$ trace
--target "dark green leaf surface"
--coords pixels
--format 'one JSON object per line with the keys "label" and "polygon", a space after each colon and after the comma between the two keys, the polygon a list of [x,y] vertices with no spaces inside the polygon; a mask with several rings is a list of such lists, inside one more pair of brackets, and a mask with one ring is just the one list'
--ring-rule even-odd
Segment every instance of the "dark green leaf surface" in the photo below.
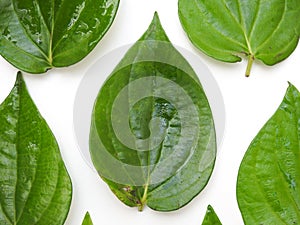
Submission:
{"label": "dark green leaf surface", "polygon": [[119,0],[34,0],[1,0],[0,5],[0,54],[8,61],[16,67],[24,71],[32,73],[42,73],[53,67],[63,67],[71,65],[83,59],[96,45],[104,35],[112,23],[118,7]]}
{"label": "dark green leaf surface", "polygon": [[291,83],[281,104],[275,113],[259,132],[252,142],[248,149],[240,166],[237,183],[237,196],[238,202],[245,224],[264,224],[268,225],[274,224],[278,225],[291,224],[300,224],[300,153],[299,148],[300,126],[300,95],[298,91]]}
{"label": "dark green leaf surface", "polygon": [[157,13],[148,29],[138,42],[129,50],[102,87],[95,102],[90,133],[90,152],[95,167],[100,175],[119,199],[129,206],[137,206],[141,211],[146,204],[154,210],[165,211],[175,210],[185,205],[195,197],[206,185],[211,175],[214,165],[216,154],[216,143],[214,125],[211,110],[203,89],[195,73],[189,64],[171,44],[161,25]]}
{"label": "dark green leaf surface", "polygon": [[236,62],[241,61],[241,56],[245,54],[248,58],[248,66],[246,74],[248,77],[253,60],[257,59],[268,65],[273,65],[285,59],[293,52],[297,45],[299,38],[300,4],[300,0],[270,0],[266,1],[260,0],[245,1],[239,0],[218,0],[214,1],[202,0],[179,0],[179,15],[182,25],[191,41],[195,46],[206,54],[218,60],[229,62]]}
{"label": "dark green leaf surface", "polygon": [[71,181],[61,158],[58,145],[51,131],[43,118],[42,118],[27,91],[27,89],[21,74],[19,73],[14,87],[9,95],[0,106],[0,211],[0,225],[18,225],[51,224],[56,225],[63,224],[65,220],[69,210],[72,194],[72,188]]}
{"label": "dark green leaf surface", "polygon": [[222,224],[219,219],[217,215],[212,207],[212,206],[209,205],[207,208],[206,214],[202,223],[202,225],[222,225]]}
{"label": "dark green leaf surface", "polygon": [[89,212],[87,212],[82,223],[82,225],[93,225],[93,223],[90,216]]}

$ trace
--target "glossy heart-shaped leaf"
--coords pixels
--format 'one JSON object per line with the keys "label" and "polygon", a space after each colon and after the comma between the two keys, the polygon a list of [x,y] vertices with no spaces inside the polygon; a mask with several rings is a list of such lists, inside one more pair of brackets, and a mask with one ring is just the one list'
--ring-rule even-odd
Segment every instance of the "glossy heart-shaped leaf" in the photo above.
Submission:
{"label": "glossy heart-shaped leaf", "polygon": [[206,214],[202,223],[202,225],[222,225],[222,224],[219,219],[217,215],[212,207],[212,206],[209,205],[207,208]]}
{"label": "glossy heart-shaped leaf", "polygon": [[250,145],[240,166],[237,183],[237,196],[238,202],[245,224],[274,224],[278,225],[282,224],[300,224],[300,150],[299,146],[300,130],[300,93],[291,83],[281,104],[275,113],[259,132]]}
{"label": "glossy heart-shaped leaf", "polygon": [[96,45],[100,41],[111,25],[115,17],[119,2],[119,0],[40,0],[35,1],[29,0],[2,0],[0,3],[0,54],[8,61],[16,67],[24,71],[32,73],[42,73],[53,67],[65,67],[76,63],[84,58]]}
{"label": "glossy heart-shaped leaf", "polygon": [[179,15],[182,25],[191,41],[195,46],[206,54],[218,60],[231,63],[241,61],[241,56],[244,55],[248,57],[248,64],[246,76],[249,76],[252,64],[255,59],[260,60],[267,65],[273,65],[285,59],[293,52],[297,45],[299,39],[300,21],[300,0],[270,0],[266,1],[258,0],[247,1],[237,0],[218,0],[214,1],[200,0],[179,0]]}
{"label": "glossy heart-shaped leaf", "polygon": [[209,104],[203,89],[193,69],[178,51],[172,46],[161,25],[157,13],[154,18],[149,28],[137,43],[129,50],[102,87],[95,102],[93,111],[90,135],[90,152],[95,167],[100,175],[119,199],[129,206],[137,206],[141,211],[146,204],[154,210],[165,211],[175,210],[185,205],[195,197],[206,185],[211,175],[214,165],[216,154],[216,143],[213,119]]}
{"label": "glossy heart-shaped leaf", "polygon": [[26,86],[21,74],[19,73],[14,87],[9,95],[0,106],[0,211],[0,225],[21,225],[44,224],[52,224],[59,225],[64,223],[69,210],[72,194],[72,184],[61,157],[57,143],[50,129],[42,117],[28,93]]}
{"label": "glossy heart-shaped leaf", "polygon": [[82,225],[93,225],[93,223],[90,216],[89,212],[87,212],[82,223]]}

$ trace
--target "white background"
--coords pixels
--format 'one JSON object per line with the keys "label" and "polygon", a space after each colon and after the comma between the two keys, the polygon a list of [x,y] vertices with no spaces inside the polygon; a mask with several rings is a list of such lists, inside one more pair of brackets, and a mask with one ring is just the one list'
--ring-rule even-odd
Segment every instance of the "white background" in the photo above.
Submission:
{"label": "white background", "polygon": [[[258,62],[254,63],[250,79],[244,77],[246,62],[234,64],[227,64],[216,61],[206,56],[192,46],[181,27],[178,17],[176,0],[126,0],[121,2],[116,18],[110,30],[89,56],[79,63],[68,68],[54,69],[43,75],[31,75],[24,73],[25,78],[30,94],[55,135],[61,149],[62,156],[73,182],[73,199],[66,225],[79,225],[86,211],[90,212],[95,225],[185,225],[201,225],[208,204],[212,205],[224,225],[236,225],[243,224],[236,200],[236,178],[241,160],[248,146],[259,130],[275,111],[283,98],[289,81],[300,89],[300,47],[285,61],[272,67],[265,66]],[[172,43],[187,49],[196,54],[209,68],[218,84],[223,95],[226,112],[226,130],[222,144],[218,150],[217,161],[212,177],[204,191],[187,206],[177,211],[169,213],[158,213],[147,208],[141,213],[135,208],[128,208],[116,199],[107,186],[87,164],[83,158],[78,148],[73,129],[73,105],[77,89],[82,78],[89,66],[99,58],[117,47],[135,42],[147,28],[156,10],[159,14],[162,24]],[[0,58],[0,102],[2,102],[9,93],[15,81],[17,70],[2,58]]]}

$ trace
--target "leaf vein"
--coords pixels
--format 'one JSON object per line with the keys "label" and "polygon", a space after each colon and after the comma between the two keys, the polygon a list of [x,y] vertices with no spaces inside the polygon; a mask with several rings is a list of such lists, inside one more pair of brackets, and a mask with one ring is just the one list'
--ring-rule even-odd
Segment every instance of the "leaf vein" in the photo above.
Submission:
{"label": "leaf vein", "polygon": [[[167,179],[158,186],[151,190],[151,192],[155,191],[157,189],[164,184],[165,184],[170,181],[173,177],[177,176],[178,173],[183,169],[185,169],[185,165],[182,166],[182,167],[177,170],[175,174]],[[213,136],[212,132],[213,132],[212,130],[211,133],[210,133],[208,141],[207,141],[205,149],[207,149],[207,148],[211,142]],[[194,182],[193,182],[185,188],[181,190],[184,191],[185,191],[191,188],[192,185],[193,187],[193,183],[194,184],[199,180],[197,179],[196,178]],[[205,154],[201,154],[200,158],[198,160],[200,163],[202,159],[204,155]],[[171,195],[166,198],[169,198],[174,197]],[[205,168],[204,171],[208,169],[209,166]],[[155,198],[158,199],[162,199],[166,197],[161,197],[163,198]],[[200,191],[206,186],[204,185],[202,189]],[[192,157],[194,156],[190,156],[190,158]],[[208,180],[207,181],[208,183]]]}
{"label": "leaf vein", "polygon": [[276,27],[268,37],[258,46],[257,51],[265,45],[273,36],[275,32],[279,29],[281,24],[284,20],[285,14],[286,16],[287,8],[287,0],[284,0],[285,4],[285,8],[284,9],[281,17],[279,23],[278,21],[278,25]]}
{"label": "leaf vein", "polygon": [[252,38],[253,32],[254,31],[257,24],[258,14],[258,13],[260,10],[261,0],[258,0],[258,6],[256,8],[254,19],[250,27],[252,28],[250,28],[249,37],[249,42]]}
{"label": "leaf vein", "polygon": [[58,174],[55,187],[53,194],[50,201],[49,202],[47,207],[45,208],[44,209],[38,220],[39,223],[41,219],[47,211],[51,205],[52,202],[53,204],[53,200],[55,196],[57,189],[59,181],[59,177],[61,174],[60,166],[58,164]]}
{"label": "leaf vein", "polygon": [[78,22],[82,21],[79,19],[81,19],[81,15],[85,8],[85,0],[82,5],[83,5],[83,8],[80,10],[77,18],[74,22],[67,30],[61,38],[60,38],[52,49],[52,53],[54,52],[56,48],[57,48],[64,38],[63,37],[63,36],[72,34],[77,30],[72,28],[76,27],[75,28],[78,26]]}
{"label": "leaf vein", "polygon": [[[43,61],[44,63],[45,59],[31,54],[32,53],[29,53],[23,49],[15,45],[11,42],[7,40],[5,41],[7,41],[13,45],[13,47],[17,48],[18,50],[24,52],[22,53],[30,57],[34,57],[35,59],[39,61]],[[7,58],[5,56],[2,57]]]}
{"label": "leaf vein", "polygon": [[[13,9],[17,18],[19,22],[20,26],[24,32],[24,33],[28,39],[37,49],[41,54],[43,56],[44,56],[47,61],[49,60],[47,56],[43,51],[40,46],[37,45],[32,38],[28,33],[27,29],[24,27],[22,23],[15,7],[14,3],[12,3]],[[26,52],[26,51],[22,49],[22,50]],[[30,55],[33,55],[31,54],[27,53]]]}
{"label": "leaf vein", "polygon": [[5,219],[9,224],[13,225],[13,223],[9,218],[7,213],[4,209],[2,205],[4,204],[1,202],[1,198],[0,200],[1,204],[0,203],[0,208],[3,213],[2,215],[3,215]]}
{"label": "leaf vein", "polygon": [[[233,39],[230,37],[221,32],[221,31],[213,26],[206,20],[206,23],[210,25],[211,28],[222,36],[226,39],[236,44],[244,49],[245,49],[245,46],[241,43],[234,39]],[[199,10],[201,11],[201,7],[199,1],[196,1],[196,4]]]}

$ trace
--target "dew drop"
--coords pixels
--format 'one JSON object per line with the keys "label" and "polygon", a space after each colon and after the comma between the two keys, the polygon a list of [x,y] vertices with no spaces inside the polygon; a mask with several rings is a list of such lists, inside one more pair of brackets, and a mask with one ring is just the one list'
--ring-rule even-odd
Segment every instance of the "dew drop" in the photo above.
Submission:
{"label": "dew drop", "polygon": [[37,36],[36,43],[40,45],[41,43],[42,45],[42,37],[40,33],[37,33],[36,36]]}
{"label": "dew drop", "polygon": [[7,40],[14,44],[18,43],[17,42],[15,39],[14,41],[9,30],[7,26],[2,33],[2,36]]}
{"label": "dew drop", "polygon": [[91,28],[96,29],[100,24],[100,20],[98,18],[94,18],[95,22],[95,25]]}
{"label": "dew drop", "polygon": [[73,14],[71,19],[68,25],[67,29],[70,30],[79,18],[79,17],[81,13],[85,7],[85,2],[83,2],[83,3],[77,6],[76,5],[75,12]]}

